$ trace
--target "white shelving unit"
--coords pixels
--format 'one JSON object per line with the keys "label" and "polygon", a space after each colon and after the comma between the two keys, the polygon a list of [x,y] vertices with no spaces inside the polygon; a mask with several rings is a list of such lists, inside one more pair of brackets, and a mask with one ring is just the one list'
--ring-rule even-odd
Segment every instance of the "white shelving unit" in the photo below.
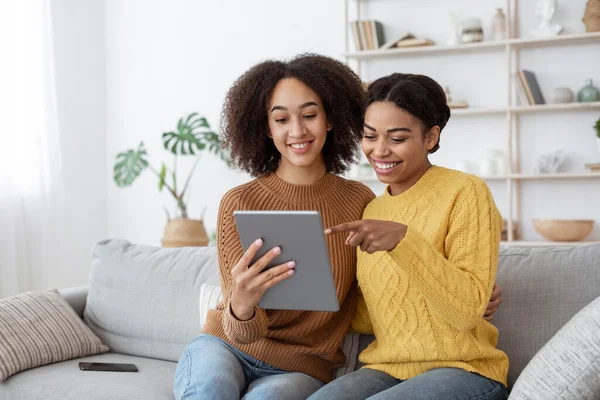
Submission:
{"label": "white shelving unit", "polygon": [[[485,116],[504,116],[507,135],[506,146],[507,160],[511,172],[505,175],[482,177],[489,181],[505,181],[508,200],[507,230],[508,240],[501,242],[503,246],[515,245],[524,246],[553,245],[576,245],[587,244],[592,242],[537,242],[516,240],[513,234],[513,226],[516,221],[518,229],[522,229],[520,186],[521,181],[544,180],[600,180],[600,173],[576,173],[530,174],[521,173],[519,151],[519,115],[524,114],[558,112],[564,113],[591,110],[600,110],[600,102],[534,105],[517,105],[513,77],[520,68],[520,50],[524,49],[600,43],[600,32],[580,34],[567,34],[545,39],[532,39],[519,37],[518,26],[518,0],[505,0],[506,27],[506,40],[498,41],[489,41],[451,46],[428,46],[382,50],[350,51],[350,21],[361,19],[361,5],[369,3],[369,0],[345,0],[345,51],[343,55],[348,63],[353,60],[357,74],[361,75],[361,63],[371,60],[445,54],[504,51],[506,61],[507,87],[508,103],[507,107],[452,109],[452,117]],[[375,177],[358,176],[353,178],[368,184],[378,182]],[[353,5],[355,9],[350,19],[350,10]]]}

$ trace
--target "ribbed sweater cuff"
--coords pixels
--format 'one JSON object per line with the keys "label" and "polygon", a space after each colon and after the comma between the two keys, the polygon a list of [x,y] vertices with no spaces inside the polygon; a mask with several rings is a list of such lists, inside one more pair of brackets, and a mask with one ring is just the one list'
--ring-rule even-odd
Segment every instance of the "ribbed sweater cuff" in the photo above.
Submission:
{"label": "ribbed sweater cuff", "polygon": [[231,309],[231,304],[229,300],[222,315],[223,329],[228,338],[235,343],[242,344],[249,344],[255,342],[263,337],[268,327],[268,318],[265,311],[256,306],[255,309],[254,315],[250,320],[244,321],[239,321],[234,315]]}
{"label": "ribbed sweater cuff", "polygon": [[420,258],[427,253],[423,247],[427,244],[423,242],[424,239],[415,230],[408,227],[405,236],[393,250],[389,251],[390,256],[400,265],[404,265],[407,261]]}

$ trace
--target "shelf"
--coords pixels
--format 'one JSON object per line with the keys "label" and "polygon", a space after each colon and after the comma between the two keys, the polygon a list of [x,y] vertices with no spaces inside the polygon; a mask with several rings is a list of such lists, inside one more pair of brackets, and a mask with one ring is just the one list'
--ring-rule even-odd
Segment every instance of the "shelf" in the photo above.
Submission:
{"label": "shelf", "polygon": [[451,46],[441,46],[437,45],[387,49],[385,50],[368,50],[353,52],[343,53],[343,56],[355,59],[370,59],[391,57],[416,54],[431,53],[456,53],[474,51],[491,51],[504,48],[509,42],[507,39],[503,41],[488,41]]}
{"label": "shelf", "polygon": [[600,38],[600,32],[592,32],[588,33],[561,35],[553,38],[541,39],[513,39],[510,41],[510,45],[515,48],[525,48],[551,46],[559,46],[565,44],[585,44],[597,42]]}
{"label": "shelf", "polygon": [[389,49],[385,50],[371,50],[343,53],[343,56],[354,59],[371,59],[430,53],[438,54],[447,53],[487,51],[491,51],[506,48],[528,48],[537,47],[558,46],[570,44],[583,44],[592,43],[600,41],[600,32],[592,32],[592,33],[561,35],[553,38],[541,39],[530,39],[524,38],[510,39],[499,41],[488,41],[473,43],[461,44],[454,46],[445,46],[439,45]]}
{"label": "shelf", "polygon": [[568,110],[578,110],[582,111],[600,109],[600,101],[595,102],[581,103],[577,102],[573,103],[555,104],[532,105],[512,107],[511,106],[510,111],[517,113],[531,113],[540,112]]}
{"label": "shelf", "polygon": [[[585,172],[581,173],[559,173],[537,174],[513,174],[507,175],[485,176],[481,176],[481,178],[487,181],[498,180],[506,180],[510,179],[515,180],[557,180],[580,179],[600,179],[600,173],[588,173]],[[346,177],[349,179],[360,181],[364,183],[380,183],[376,177]]]}
{"label": "shelf", "polygon": [[559,104],[553,104],[531,105],[510,107],[488,108],[475,108],[451,109],[451,116],[457,117],[462,116],[485,115],[502,115],[509,111],[513,113],[521,114],[558,111],[586,111],[600,109],[600,101],[595,102],[581,103],[578,102]]}
{"label": "shelf", "polygon": [[512,247],[532,247],[555,246],[580,246],[592,244],[600,244],[600,242],[594,241],[572,242],[563,242],[541,241],[501,241],[500,245],[507,247],[511,246]]}
{"label": "shelf", "polygon": [[509,110],[505,107],[502,108],[491,108],[487,109],[483,108],[469,108],[455,109],[451,109],[451,116],[459,116],[482,115],[493,115],[504,114]]}
{"label": "shelf", "polygon": [[600,173],[588,173],[584,172],[582,173],[559,173],[537,174],[515,174],[511,175],[511,178],[517,180],[549,180],[572,179],[587,179],[600,178]]}

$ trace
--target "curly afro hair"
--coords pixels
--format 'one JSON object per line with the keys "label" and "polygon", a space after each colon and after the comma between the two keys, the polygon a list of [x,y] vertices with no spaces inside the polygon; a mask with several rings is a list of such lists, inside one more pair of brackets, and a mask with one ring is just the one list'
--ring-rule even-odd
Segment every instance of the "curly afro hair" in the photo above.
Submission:
{"label": "curly afro hair", "polygon": [[336,174],[344,173],[357,158],[363,131],[364,103],[364,93],[360,78],[348,67],[335,59],[315,54],[302,54],[287,62],[269,60],[252,67],[237,80],[227,94],[221,116],[221,133],[224,145],[231,151],[232,164],[256,177],[275,170],[279,164],[281,155],[268,135],[268,115],[267,108],[275,87],[280,80],[286,78],[296,78],[312,89],[321,98],[328,121],[334,127],[328,133],[322,152],[327,171]]}
{"label": "curly afro hair", "polygon": [[[434,126],[439,126],[441,132],[446,125],[450,117],[450,109],[447,104],[445,92],[439,84],[429,77],[423,75],[395,73],[376,80],[369,86],[366,96],[366,107],[375,102],[393,101],[399,107],[420,120],[424,128],[423,134]],[[428,153],[435,153],[439,148],[439,138],[438,142]]]}

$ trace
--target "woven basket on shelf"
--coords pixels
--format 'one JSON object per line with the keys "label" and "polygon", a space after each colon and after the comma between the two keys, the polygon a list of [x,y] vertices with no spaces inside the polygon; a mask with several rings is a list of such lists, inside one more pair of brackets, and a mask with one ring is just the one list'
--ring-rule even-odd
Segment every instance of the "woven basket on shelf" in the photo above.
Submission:
{"label": "woven basket on shelf", "polygon": [[586,32],[600,32],[600,0],[588,0],[582,21],[583,21],[586,27]]}

